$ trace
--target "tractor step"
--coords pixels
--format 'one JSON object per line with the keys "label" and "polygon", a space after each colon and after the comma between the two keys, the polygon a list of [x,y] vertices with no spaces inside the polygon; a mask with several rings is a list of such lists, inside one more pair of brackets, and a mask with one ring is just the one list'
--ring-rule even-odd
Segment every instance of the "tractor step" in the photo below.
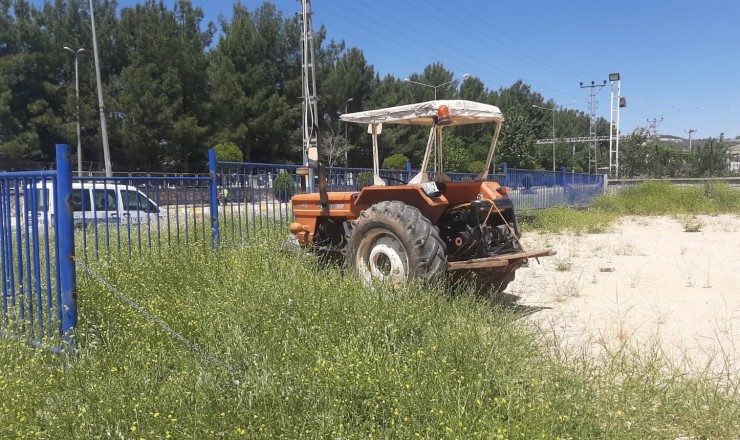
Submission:
{"label": "tractor step", "polygon": [[489,257],[473,259],[464,261],[457,261],[448,263],[447,270],[456,270],[475,269],[499,267],[505,267],[517,263],[526,258],[531,258],[556,255],[557,251],[550,249],[543,249],[539,250],[535,250]]}

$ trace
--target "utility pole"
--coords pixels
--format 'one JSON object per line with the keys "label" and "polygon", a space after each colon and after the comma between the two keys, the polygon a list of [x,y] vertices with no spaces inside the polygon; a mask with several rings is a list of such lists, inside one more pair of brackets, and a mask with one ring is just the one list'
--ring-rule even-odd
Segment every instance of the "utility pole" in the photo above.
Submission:
{"label": "utility pole", "polygon": [[548,107],[544,107],[536,105],[532,105],[532,107],[551,111],[552,115],[552,140],[551,138],[552,144],[552,171],[555,172],[556,170],[556,161],[555,138],[555,114],[556,108],[554,105],[552,108]]}
{"label": "utility pole", "polygon": [[81,140],[80,120],[79,109],[79,74],[78,63],[80,54],[86,50],[84,48],[80,48],[76,51],[66,45],[62,48],[75,56],[75,81],[76,103],[76,120],[77,142],[78,176],[82,176],[82,163]]}
{"label": "utility pole", "polygon": [[687,129],[689,130],[684,130],[687,134],[688,132],[689,148],[690,153],[692,150],[692,134],[698,130],[696,129]]}
{"label": "utility pole", "polygon": [[591,173],[593,163],[593,173],[596,173],[598,164],[597,159],[598,141],[596,141],[596,111],[599,103],[596,101],[596,97],[599,92],[606,84],[606,79],[601,84],[597,84],[592,80],[590,85],[584,85],[583,81],[579,84],[581,88],[590,88],[589,101],[590,125],[589,136],[591,140],[589,150],[589,173]]}
{"label": "utility pole", "polygon": [[94,17],[94,12],[93,1],[91,0],[89,2],[92,33],[94,57],[96,73],[99,108],[104,157],[106,177],[112,177],[112,169],[111,165],[109,147],[107,129],[104,106],[99,57]]}
{"label": "utility pole", "polygon": [[651,132],[653,137],[657,137],[658,136],[657,131],[657,126],[663,121],[663,117],[659,118],[661,119],[654,118],[653,120],[647,119],[647,121],[649,125],[649,132]]}
{"label": "utility pole", "polygon": [[[345,121],[344,123],[345,127],[345,140],[348,144],[349,143],[348,136],[348,127],[349,123]],[[353,98],[348,98],[345,102],[345,114],[349,113],[348,112],[348,107],[349,103],[353,101]],[[348,152],[349,151],[345,150],[345,167],[348,167]]]}

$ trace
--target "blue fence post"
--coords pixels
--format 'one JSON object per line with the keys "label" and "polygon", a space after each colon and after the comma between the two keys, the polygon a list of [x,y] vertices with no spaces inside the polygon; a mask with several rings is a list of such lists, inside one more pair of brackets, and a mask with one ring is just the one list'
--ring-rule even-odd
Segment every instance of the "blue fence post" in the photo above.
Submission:
{"label": "blue fence post", "polygon": [[568,177],[567,171],[567,167],[563,166],[561,170],[560,179],[561,181],[561,185],[563,189],[564,200],[566,206],[570,206],[568,194],[567,175]]}
{"label": "blue fence post", "polygon": [[218,248],[219,242],[219,230],[218,207],[218,197],[216,159],[215,149],[209,149],[208,153],[209,157],[209,169],[211,181],[210,190],[210,212],[211,224],[212,242],[214,249]]}
{"label": "blue fence post", "polygon": [[407,182],[411,180],[412,166],[411,162],[409,161],[407,161],[406,166],[406,170],[407,174],[406,179]]}
{"label": "blue fence post", "polygon": [[503,182],[503,186],[509,186],[508,177],[508,166],[507,162],[503,162],[502,164]]}
{"label": "blue fence post", "polygon": [[55,205],[56,234],[59,239],[58,259],[60,295],[59,311],[61,315],[60,330],[63,341],[67,343],[69,347],[73,349],[75,345],[75,337],[74,333],[78,323],[75,259],[74,232],[72,205],[72,171],[70,150],[68,144],[56,144],[57,178]]}

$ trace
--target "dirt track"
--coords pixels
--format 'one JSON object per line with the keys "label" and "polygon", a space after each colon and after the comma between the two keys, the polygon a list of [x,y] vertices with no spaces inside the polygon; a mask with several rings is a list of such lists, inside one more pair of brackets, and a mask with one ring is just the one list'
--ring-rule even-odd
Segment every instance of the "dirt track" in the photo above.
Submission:
{"label": "dirt track", "polygon": [[613,349],[626,342],[632,347],[646,349],[656,344],[684,370],[740,371],[740,217],[724,215],[715,217],[700,216],[700,232],[685,232],[690,219],[665,217],[639,217],[622,219],[606,234],[581,235],[529,234],[524,237],[527,248],[547,246],[557,250],[559,255],[530,262],[529,266],[517,272],[517,280],[509,286],[508,293],[519,298],[518,304],[530,309],[527,317],[556,336],[562,345],[595,353]]}

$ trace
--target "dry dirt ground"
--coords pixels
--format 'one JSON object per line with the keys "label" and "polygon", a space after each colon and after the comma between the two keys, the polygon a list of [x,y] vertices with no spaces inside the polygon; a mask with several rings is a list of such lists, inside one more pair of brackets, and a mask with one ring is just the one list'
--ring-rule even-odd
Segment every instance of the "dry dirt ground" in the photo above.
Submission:
{"label": "dry dirt ground", "polygon": [[[570,350],[582,350],[591,354],[602,354],[626,345],[632,349],[648,351],[658,348],[677,366],[687,371],[734,374],[740,371],[740,217],[731,215],[718,216],[680,217],[627,217],[616,222],[606,234],[526,234],[523,241],[527,248],[553,247],[559,255],[534,261],[517,272],[517,278],[507,291],[527,313],[526,317],[555,337],[559,344]],[[699,232],[685,231],[699,226]]]}

